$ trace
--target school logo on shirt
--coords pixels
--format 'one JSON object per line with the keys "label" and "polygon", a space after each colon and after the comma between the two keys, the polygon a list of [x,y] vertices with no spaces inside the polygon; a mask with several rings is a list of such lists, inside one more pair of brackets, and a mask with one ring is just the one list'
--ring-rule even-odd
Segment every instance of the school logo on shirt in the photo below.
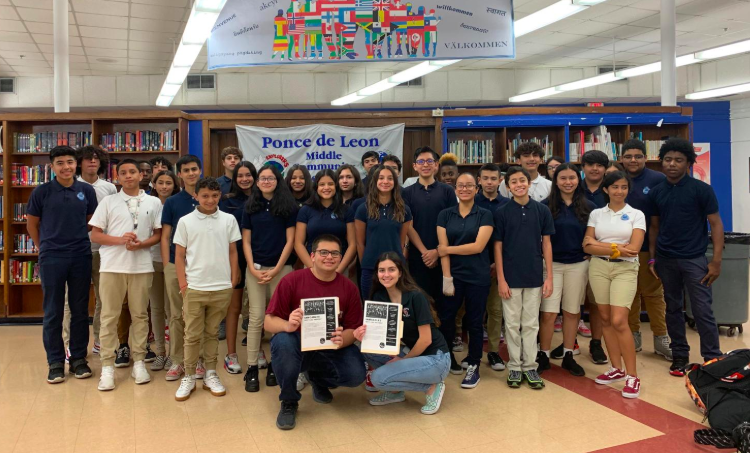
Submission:
{"label": "school logo on shirt", "polygon": [[406,318],[410,317],[410,312],[408,307],[404,307],[402,311],[402,317]]}
{"label": "school logo on shirt", "polygon": [[650,188],[648,186],[643,188],[643,194],[646,195],[650,192]]}
{"label": "school logo on shirt", "polygon": [[628,221],[630,219],[628,215],[627,214],[623,214],[621,218],[622,218],[623,221]]}
{"label": "school logo on shirt", "polygon": [[335,213],[331,213],[331,218],[333,219],[337,219],[337,217]]}
{"label": "school logo on shirt", "polygon": [[78,192],[77,194],[77,198],[82,201],[86,200],[85,199],[85,196],[82,192]]}

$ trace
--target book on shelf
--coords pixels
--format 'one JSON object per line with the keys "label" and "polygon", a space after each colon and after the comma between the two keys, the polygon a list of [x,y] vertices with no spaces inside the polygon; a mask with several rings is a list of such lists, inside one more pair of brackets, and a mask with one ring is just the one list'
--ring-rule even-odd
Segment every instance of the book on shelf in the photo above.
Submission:
{"label": "book on shelf", "polygon": [[179,131],[175,129],[164,132],[148,131],[149,130],[142,131],[138,130],[131,132],[117,132],[110,134],[102,134],[100,138],[100,144],[102,148],[112,152],[165,151],[176,151],[176,138]]}
{"label": "book on shelf", "polygon": [[18,222],[23,222],[27,221],[27,203],[15,203],[13,206],[13,221]]}
{"label": "book on shelf", "polygon": [[517,133],[514,138],[508,140],[506,152],[506,161],[510,163],[516,161],[515,157],[515,153],[517,149],[521,144],[529,142],[538,144],[542,147],[544,154],[543,160],[546,160],[554,155],[554,142],[550,140],[549,135],[546,135],[541,138],[534,137],[529,139],[522,139],[520,133]]}
{"label": "book on shelf", "polygon": [[449,151],[457,156],[459,165],[464,164],[482,164],[492,162],[493,158],[493,154],[494,140],[457,140],[449,143]]}
{"label": "book on shelf", "polygon": [[40,281],[39,264],[35,261],[24,261],[13,259],[9,260],[9,265],[10,283],[31,283]]}
{"label": "book on shelf", "polygon": [[659,152],[661,147],[665,142],[665,140],[643,140],[643,132],[637,132],[631,131],[630,136],[631,139],[637,139],[641,141],[645,144],[646,148],[646,156],[647,160],[659,160]]}
{"label": "book on shelf", "polygon": [[29,134],[19,133],[14,133],[13,138],[14,148],[16,153],[46,153],[56,146],[69,146],[75,148],[92,144],[92,133],[87,131],[71,132],[61,132],[49,131]]}
{"label": "book on shelf", "polygon": [[50,182],[55,175],[50,164],[28,165],[14,163],[12,166],[12,185],[31,186],[40,185],[47,182]]}
{"label": "book on shelf", "polygon": [[0,195],[0,219],[4,219],[3,198],[4,197]]}
{"label": "book on shelf", "polygon": [[14,237],[14,253],[30,254],[35,253],[39,253],[39,251],[30,235],[28,234],[15,234]]}
{"label": "book on shelf", "polygon": [[584,153],[594,150],[598,150],[604,152],[612,160],[620,160],[622,153],[622,144],[613,142],[611,135],[606,126],[600,125],[589,129],[588,133],[583,130],[571,133],[571,140],[569,144],[569,160],[573,162],[580,161]]}

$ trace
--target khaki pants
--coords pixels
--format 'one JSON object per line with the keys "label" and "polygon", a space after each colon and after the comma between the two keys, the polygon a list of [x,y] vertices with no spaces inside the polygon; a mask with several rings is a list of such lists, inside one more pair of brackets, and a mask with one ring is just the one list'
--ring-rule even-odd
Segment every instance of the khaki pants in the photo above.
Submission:
{"label": "khaki pants", "polygon": [[159,262],[153,262],[154,269],[153,280],[149,293],[151,312],[152,327],[154,332],[155,342],[154,352],[158,356],[166,356],[165,343],[165,337],[164,333],[165,329],[166,311],[165,302],[167,299],[165,291],[163,263]]}
{"label": "khaki pants", "polygon": [[499,295],[497,281],[494,277],[490,285],[489,295],[486,306],[487,317],[488,347],[488,352],[497,352],[502,334],[503,314],[503,300]]}
{"label": "khaki pants", "polygon": [[184,334],[185,370],[187,375],[194,375],[201,348],[201,340],[203,340],[204,357],[206,370],[216,370],[218,351],[218,333],[219,325],[225,317],[230,303],[233,290],[232,288],[218,291],[202,291],[194,290],[187,288],[185,294],[183,302],[185,329]]}
{"label": "khaki pants", "polygon": [[655,278],[649,269],[648,262],[650,255],[648,252],[639,252],[639,259],[640,263],[638,273],[638,281],[636,293],[634,298],[629,316],[629,325],[632,332],[640,332],[640,313],[644,304],[649,317],[651,329],[655,337],[667,335],[667,331],[665,318],[666,314],[666,305],[663,288],[661,281]]}
{"label": "khaki pants", "polygon": [[115,351],[118,346],[117,325],[126,295],[128,299],[129,314],[132,319],[131,332],[131,348],[134,361],[141,361],[145,358],[149,327],[148,320],[148,290],[151,285],[153,273],[127,274],[103,272],[100,276],[102,304],[101,325],[101,361],[103,366],[114,366]]}
{"label": "khaki pants", "polygon": [[[248,270],[246,276],[246,287],[248,298],[248,305],[249,321],[247,335],[247,364],[255,367],[258,363],[258,356],[262,338],[261,336],[267,301],[270,299],[278,284],[282,278],[293,270],[292,266],[285,265],[277,275],[267,284],[261,285],[257,283],[257,280]],[[261,267],[261,270],[269,270],[273,267]]]}
{"label": "khaki pants", "polygon": [[589,267],[589,283],[597,304],[600,305],[608,305],[630,309],[637,287],[638,263],[626,261],[618,262],[609,262],[596,257],[592,257]]}
{"label": "khaki pants", "polygon": [[[541,299],[541,287],[536,288],[511,288],[511,299],[503,299],[502,306],[506,327],[506,343],[508,348],[509,358],[508,369],[512,371],[529,371],[538,369],[536,358],[538,350],[537,345],[537,337],[539,329],[539,318]],[[523,353],[523,362],[521,362],[521,353]]]}
{"label": "khaki pants", "polygon": [[[174,264],[165,262],[163,267],[165,291],[167,296],[170,314],[169,320],[170,334],[170,355],[173,364],[183,364],[184,358],[184,346],[185,324],[183,313],[183,298],[180,293],[179,284],[176,274],[176,268]],[[203,357],[203,345],[201,349],[200,357]]]}
{"label": "khaki pants", "polygon": [[[100,343],[100,328],[101,324],[100,320],[102,305],[99,290],[99,283],[100,275],[99,271],[100,267],[100,255],[98,251],[96,252],[92,252],[92,280],[95,297],[95,310],[93,320],[94,343]],[[66,348],[69,348],[69,337],[71,313],[68,305],[67,292],[66,289],[64,310],[63,329],[63,340]]]}

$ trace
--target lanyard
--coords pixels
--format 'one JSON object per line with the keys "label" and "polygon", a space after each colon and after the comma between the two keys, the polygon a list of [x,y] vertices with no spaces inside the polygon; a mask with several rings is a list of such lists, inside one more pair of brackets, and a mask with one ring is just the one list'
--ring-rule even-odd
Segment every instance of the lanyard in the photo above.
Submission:
{"label": "lanyard", "polygon": [[138,225],[138,221],[139,213],[141,202],[141,196],[140,194],[137,196],[129,199],[125,201],[128,208],[129,213],[133,221],[133,230],[137,232]]}

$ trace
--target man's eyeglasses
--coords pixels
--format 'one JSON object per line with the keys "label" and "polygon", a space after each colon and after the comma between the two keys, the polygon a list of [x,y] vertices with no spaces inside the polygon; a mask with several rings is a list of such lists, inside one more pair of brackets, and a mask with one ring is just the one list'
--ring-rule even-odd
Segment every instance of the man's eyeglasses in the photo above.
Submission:
{"label": "man's eyeglasses", "polygon": [[315,253],[319,254],[320,256],[324,258],[329,256],[329,255],[334,258],[340,258],[342,255],[340,251],[331,251],[324,249],[320,249],[315,251]]}
{"label": "man's eyeglasses", "polygon": [[473,190],[477,187],[475,184],[457,184],[456,187],[458,190],[462,190],[466,189]]}
{"label": "man's eyeglasses", "polygon": [[259,180],[261,182],[267,183],[271,183],[276,181],[276,178],[274,177],[260,177]]}
{"label": "man's eyeglasses", "polygon": [[645,159],[645,156],[641,154],[637,155],[627,155],[622,157],[623,160],[641,160]]}
{"label": "man's eyeglasses", "polygon": [[432,165],[436,163],[437,162],[433,159],[418,159],[416,162],[416,164],[421,165]]}

